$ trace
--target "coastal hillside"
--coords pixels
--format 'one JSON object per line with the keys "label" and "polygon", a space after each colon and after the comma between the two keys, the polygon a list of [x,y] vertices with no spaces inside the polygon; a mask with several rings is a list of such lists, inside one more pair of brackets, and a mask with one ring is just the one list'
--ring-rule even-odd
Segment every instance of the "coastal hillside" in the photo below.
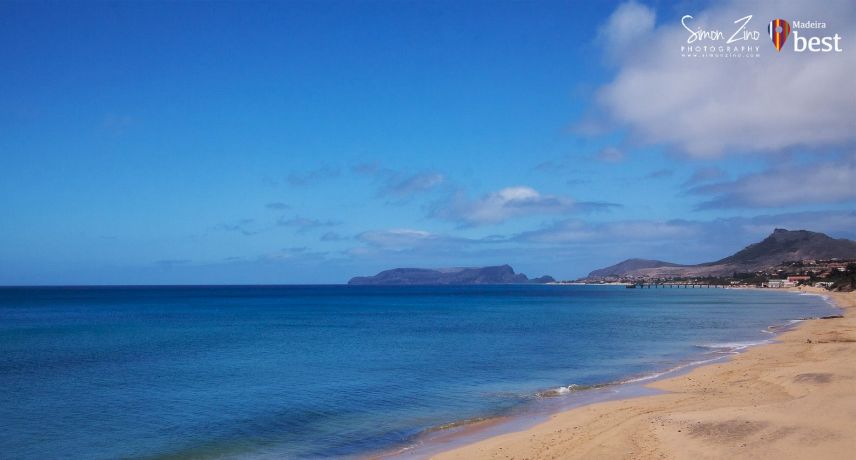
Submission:
{"label": "coastal hillside", "polygon": [[772,234],[760,242],[748,246],[744,249],[730,256],[709,264],[713,265],[738,265],[756,269],[772,266],[787,261],[792,261],[808,259],[829,259],[833,258],[850,259],[856,257],[856,242],[846,239],[834,239],[822,233],[803,230],[791,231],[783,229],[776,229]]}
{"label": "coastal hillside", "polygon": [[593,271],[588,275],[591,278],[595,278],[615,276],[619,276],[636,270],[645,269],[669,267],[684,267],[685,265],[676,264],[657,260],[641,259],[632,258],[626,260],[614,265]]}
{"label": "coastal hillside", "polygon": [[773,233],[760,242],[752,244],[734,254],[719,260],[695,265],[683,265],[660,261],[637,259],[629,259],[612,266],[592,271],[587,277],[591,279],[599,279],[611,277],[689,277],[730,275],[734,273],[750,273],[777,266],[785,262],[802,260],[849,259],[856,259],[856,242],[846,239],[836,239],[822,233],[802,230],[775,229]]}
{"label": "coastal hillside", "polygon": [[555,281],[552,277],[548,276],[532,279],[521,273],[516,273],[512,267],[507,265],[482,267],[468,268],[427,269],[423,268],[397,268],[383,271],[373,276],[354,277],[347,284],[352,285],[472,285],[505,284],[543,283]]}

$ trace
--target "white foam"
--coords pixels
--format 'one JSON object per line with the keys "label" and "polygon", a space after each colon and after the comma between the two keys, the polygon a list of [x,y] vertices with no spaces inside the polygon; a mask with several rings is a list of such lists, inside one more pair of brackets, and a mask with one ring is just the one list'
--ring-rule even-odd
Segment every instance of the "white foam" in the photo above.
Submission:
{"label": "white foam", "polygon": [[554,390],[557,394],[566,394],[571,392],[571,391],[577,386],[572,384],[567,386],[559,387],[558,388]]}
{"label": "white foam", "polygon": [[769,340],[762,340],[760,341],[730,342],[707,344],[699,345],[699,347],[709,349],[713,352],[723,353],[736,353],[750,347],[770,343],[773,341]]}
{"label": "white foam", "polygon": [[566,386],[560,386],[560,387],[544,391],[535,394],[540,397],[548,397],[564,395],[571,393],[571,392],[579,390],[579,386],[575,384],[573,384]]}
{"label": "white foam", "polygon": [[701,365],[717,361],[723,359],[725,356],[716,356],[716,357],[708,359],[694,361],[675,366],[666,370],[659,372],[648,374],[638,377],[627,379],[620,382],[621,384],[636,383],[657,379],[661,377],[687,368]]}
{"label": "white foam", "polygon": [[830,295],[821,293],[805,292],[799,292],[799,295],[814,296],[822,297],[820,298],[834,309],[839,310],[841,309],[832,299]]}

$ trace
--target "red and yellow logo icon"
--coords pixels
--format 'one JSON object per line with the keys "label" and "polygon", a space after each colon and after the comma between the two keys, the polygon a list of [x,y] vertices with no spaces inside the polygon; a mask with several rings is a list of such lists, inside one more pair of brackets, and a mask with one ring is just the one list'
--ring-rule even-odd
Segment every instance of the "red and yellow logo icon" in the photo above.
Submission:
{"label": "red and yellow logo icon", "polygon": [[773,43],[777,50],[777,51],[781,51],[781,49],[785,43],[790,33],[791,28],[789,22],[783,19],[773,19],[768,26],[768,32]]}

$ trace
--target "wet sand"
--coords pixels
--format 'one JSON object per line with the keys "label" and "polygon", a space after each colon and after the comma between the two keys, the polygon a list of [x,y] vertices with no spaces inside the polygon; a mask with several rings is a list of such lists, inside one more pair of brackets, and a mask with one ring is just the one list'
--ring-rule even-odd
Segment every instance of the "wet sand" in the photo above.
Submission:
{"label": "wet sand", "polygon": [[806,320],[793,330],[778,336],[775,343],[752,348],[728,361],[699,367],[684,375],[654,382],[647,386],[667,391],[663,394],[593,404],[553,415],[546,421],[526,430],[503,434],[435,455],[435,459],[658,459],[785,458],[851,459],[856,457],[856,293],[833,293],[805,287],[802,291],[827,295],[843,310],[843,318]]}

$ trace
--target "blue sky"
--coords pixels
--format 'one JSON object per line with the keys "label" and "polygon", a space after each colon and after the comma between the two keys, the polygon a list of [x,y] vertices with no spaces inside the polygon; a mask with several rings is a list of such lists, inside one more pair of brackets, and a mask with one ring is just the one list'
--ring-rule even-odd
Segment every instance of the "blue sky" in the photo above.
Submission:
{"label": "blue sky", "polygon": [[[572,278],[631,256],[691,263],[718,259],[764,236],[778,226],[824,231],[838,237],[856,237],[856,189],[854,61],[848,54],[856,36],[854,7],[844,2],[813,7],[808,3],[778,2],[749,7],[759,19],[778,14],[823,18],[843,36],[844,54],[816,56],[776,53],[764,38],[760,59],[679,59],[680,16],[691,13],[706,24],[727,24],[747,7],[739,3],[575,2],[37,3],[0,4],[0,161],[0,284],[336,283],[396,266],[471,266],[507,263],[528,274]],[[751,24],[761,31],[767,18]]]}

